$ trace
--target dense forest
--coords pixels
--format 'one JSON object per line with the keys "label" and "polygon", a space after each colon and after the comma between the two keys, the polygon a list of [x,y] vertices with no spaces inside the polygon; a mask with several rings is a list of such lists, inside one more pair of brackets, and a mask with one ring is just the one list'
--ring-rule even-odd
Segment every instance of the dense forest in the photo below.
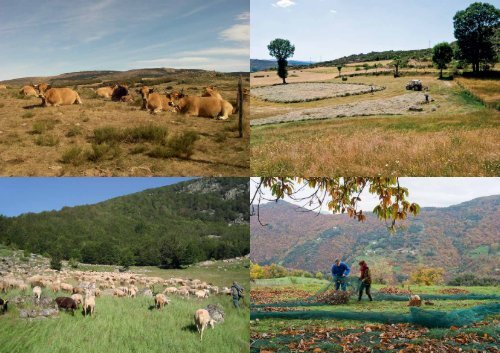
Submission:
{"label": "dense forest", "polygon": [[59,211],[23,214],[17,217],[8,217],[0,216],[0,242],[9,246],[54,257],[58,257],[96,264],[143,265],[160,265],[166,267],[180,267],[199,261],[210,259],[220,259],[246,255],[250,252],[249,231],[249,191],[248,178],[201,178],[112,199],[93,205],[66,207]]}

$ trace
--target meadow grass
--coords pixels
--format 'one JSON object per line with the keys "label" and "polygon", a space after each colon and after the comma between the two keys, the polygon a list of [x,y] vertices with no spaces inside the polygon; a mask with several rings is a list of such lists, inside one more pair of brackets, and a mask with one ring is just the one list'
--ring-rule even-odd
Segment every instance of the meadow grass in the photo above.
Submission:
{"label": "meadow grass", "polygon": [[[0,316],[0,352],[47,353],[99,353],[103,352],[138,353],[172,352],[187,353],[236,353],[249,351],[249,301],[248,294],[241,303],[242,307],[239,311],[234,308],[230,295],[213,295],[203,300],[193,299],[184,299],[177,296],[169,296],[171,303],[161,310],[154,309],[154,300],[140,295],[136,298],[119,298],[104,296],[96,298],[96,309],[94,317],[85,317],[79,312],[75,312],[75,316],[65,312],[60,312],[57,318],[27,320],[19,318],[19,309],[10,304],[8,314]],[[245,288],[249,289],[249,273],[245,263],[226,263],[218,261],[208,266],[194,265],[182,270],[165,270],[154,267],[131,267],[130,272],[151,276],[166,277],[197,278],[222,286],[229,286],[235,280],[242,284]],[[202,343],[194,325],[193,315],[196,310],[211,303],[217,303],[223,306],[225,313],[225,322],[205,331]],[[114,271],[115,266],[80,264],[78,270],[85,271]],[[44,290],[41,296],[68,296],[64,293],[54,293]],[[20,294],[17,290],[2,295],[2,298],[12,298]]]}
{"label": "meadow grass", "polygon": [[[57,318],[30,320],[17,318],[18,311],[12,308],[7,315],[0,317],[1,326],[0,335],[0,352],[41,352],[52,353],[73,352],[78,353],[125,352],[204,352],[225,353],[248,352],[249,328],[248,310],[243,309],[237,312],[228,296],[217,296],[202,301],[196,300],[187,300],[172,296],[172,302],[161,310],[154,309],[154,299],[145,297],[131,298],[97,297],[95,317],[85,317],[78,311],[73,317],[70,313],[60,312]],[[194,323],[193,316],[196,309],[205,307],[208,303],[219,303],[223,305],[226,314],[224,323],[206,331],[201,343]]]}
{"label": "meadow grass", "polygon": [[[427,76],[422,78],[424,85],[429,85],[434,111],[428,109],[425,113],[389,116],[385,115],[376,116],[341,118],[319,121],[305,121],[252,127],[251,150],[251,170],[253,174],[266,176],[279,175],[301,175],[306,176],[329,175],[377,175],[438,176],[495,176],[500,172],[500,161],[498,157],[500,114],[497,110],[486,108],[482,102],[452,81],[442,81]],[[252,112],[251,119],[260,119],[302,109],[348,104],[375,99],[391,98],[405,93],[404,84],[409,78],[394,79],[389,76],[374,77],[355,77],[352,82],[385,86],[386,90],[372,94],[330,99],[315,102],[284,104],[265,102],[251,98]]]}

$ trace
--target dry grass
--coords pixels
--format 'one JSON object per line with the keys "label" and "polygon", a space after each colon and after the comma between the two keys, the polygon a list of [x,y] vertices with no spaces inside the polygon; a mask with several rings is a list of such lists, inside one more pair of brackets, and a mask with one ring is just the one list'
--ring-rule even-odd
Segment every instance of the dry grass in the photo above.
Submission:
{"label": "dry grass", "polygon": [[489,79],[467,78],[460,78],[457,80],[461,86],[486,104],[497,108],[495,109],[500,109],[500,81],[497,79]]}
{"label": "dry grass", "polygon": [[[500,137],[500,112],[486,108],[451,81],[440,81],[432,77],[420,77],[430,88],[430,94],[438,108],[435,112],[395,116],[357,117],[321,121],[278,124],[252,128],[251,153],[251,170],[253,175],[300,175],[309,176],[332,175],[374,175],[425,176],[491,176],[500,174],[500,151],[498,144]],[[374,83],[388,88],[375,94],[328,99],[316,102],[289,104],[281,104],[265,102],[252,98],[252,119],[274,116],[289,111],[351,103],[374,99],[388,98],[405,93],[404,86],[408,78],[394,78],[386,76],[372,77],[356,77],[355,82]]]}
{"label": "dry grass", "polygon": [[[178,176],[186,175],[211,176],[218,175],[245,176],[249,175],[249,124],[248,120],[249,102],[245,102],[244,137],[238,139],[237,114],[231,116],[229,121],[185,117],[177,114],[166,112],[155,115],[140,110],[136,103],[118,103],[94,97],[83,87],[78,90],[84,92],[83,105],[41,108],[39,98],[19,99],[15,88],[0,91],[0,104],[4,106],[0,111],[0,175],[27,176]],[[166,131],[169,137],[181,136],[185,131],[194,131],[199,138],[185,151],[167,158],[150,157],[150,152],[165,144]],[[210,81],[221,90],[223,97],[234,103],[236,98],[237,77],[221,75]],[[201,94],[204,87],[211,83],[205,80],[194,83],[196,76],[188,83],[168,82],[175,89],[190,89],[188,94]],[[104,130],[119,132],[114,141],[96,140],[95,132]],[[154,87],[160,92],[165,91],[167,83]],[[227,137],[222,140],[221,134]]]}

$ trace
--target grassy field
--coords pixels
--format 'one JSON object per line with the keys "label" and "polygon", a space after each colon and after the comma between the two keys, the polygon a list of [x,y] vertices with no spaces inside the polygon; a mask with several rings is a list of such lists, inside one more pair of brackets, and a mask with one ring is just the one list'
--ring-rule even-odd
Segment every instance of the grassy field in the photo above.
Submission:
{"label": "grassy field", "polygon": [[[237,311],[233,306],[229,295],[214,295],[205,300],[189,299],[182,299],[177,296],[170,296],[172,302],[162,310],[153,309],[154,299],[141,296],[134,298],[118,298],[103,296],[96,299],[96,310],[95,317],[84,317],[78,312],[74,317],[62,311],[57,318],[28,320],[18,318],[19,309],[11,305],[7,314],[0,317],[0,352],[52,353],[75,352],[135,352],[204,352],[225,353],[248,352],[249,332],[249,317],[248,298],[244,299],[241,310]],[[147,268],[133,267],[130,272],[166,278],[172,277],[197,278],[218,284],[229,286],[235,279],[248,289],[249,285],[248,269],[242,264],[218,262],[209,266],[194,266],[184,270],[163,270],[149,267]],[[208,303],[218,303],[223,306],[226,314],[224,322],[205,332],[201,343],[194,323],[193,316],[196,309],[205,307]],[[114,269],[109,266],[83,266],[79,270],[108,271]],[[55,297],[63,293],[52,293],[43,291],[42,296]],[[2,293],[2,298],[12,298],[20,293],[10,292],[6,295]]]}
{"label": "grassy field", "polygon": [[[368,321],[348,320],[303,320],[263,319],[251,321],[252,352],[294,352],[299,350],[305,352],[419,352],[426,351],[445,352],[458,351],[459,346],[464,351],[472,352],[480,347],[492,349],[498,342],[500,331],[497,324],[500,317],[494,316],[477,325],[448,329],[428,329],[424,327],[402,324],[386,325]],[[258,298],[267,291],[283,292],[283,297],[273,293],[278,301],[303,299],[303,295],[312,295],[329,282],[313,279],[288,277],[279,279],[259,280],[252,284],[252,302],[259,303]],[[360,302],[352,298],[348,305],[328,305],[309,308],[294,307],[289,310],[316,310],[361,313],[380,312],[398,314],[407,314],[409,310],[407,302],[377,301],[375,293],[373,302],[369,302],[366,297]],[[424,309],[446,311],[468,308],[479,305],[493,303],[495,300],[465,300],[461,301],[445,300],[441,301],[433,300],[434,305]],[[416,294],[439,294],[446,286],[415,286],[411,285],[411,289]],[[483,294],[498,294],[498,287],[460,287],[472,293]],[[383,286],[375,285],[374,291]]]}
{"label": "grassy field", "polygon": [[[184,175],[211,176],[222,175],[243,176],[249,173],[249,152],[248,101],[244,108],[244,138],[238,138],[238,115],[234,114],[226,121],[203,118],[193,118],[178,114],[166,112],[154,115],[140,109],[141,101],[137,94],[134,103],[120,103],[96,97],[94,92],[82,85],[77,88],[83,101],[83,105],[41,108],[39,98],[25,98],[18,95],[18,86],[0,91],[0,175],[45,176],[155,176]],[[213,75],[198,73],[188,79],[153,85],[157,92],[163,93],[166,89],[183,90],[190,95],[199,95],[207,85],[216,84],[224,98],[235,104],[238,80],[237,76]]]}
{"label": "grassy field", "polygon": [[[309,109],[351,104],[365,101],[390,99],[406,93],[405,86],[408,79],[419,78],[430,89],[429,94],[434,101],[424,107],[424,112],[392,115],[357,116],[331,119],[293,122],[251,127],[251,172],[256,175],[300,175],[309,176],[342,174],[350,176],[358,175],[457,176],[494,176],[500,172],[499,147],[498,149],[500,112],[489,108],[454,81],[439,80],[433,76],[407,76],[395,79],[391,76],[349,76],[347,83],[360,83],[384,86],[385,90],[371,94],[333,98],[312,102],[290,103],[273,103],[251,98],[251,120],[272,117],[292,112],[300,112]],[[340,83],[339,79],[323,79],[319,81]],[[316,74],[309,72],[306,81],[316,81],[308,77]]]}

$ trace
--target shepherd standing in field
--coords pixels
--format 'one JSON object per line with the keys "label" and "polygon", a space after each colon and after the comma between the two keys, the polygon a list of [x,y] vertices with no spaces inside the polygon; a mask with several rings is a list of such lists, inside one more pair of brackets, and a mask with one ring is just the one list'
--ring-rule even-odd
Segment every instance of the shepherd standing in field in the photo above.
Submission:
{"label": "shepherd standing in field", "polygon": [[332,267],[331,271],[335,285],[335,290],[339,290],[340,287],[342,289],[341,290],[345,292],[347,287],[346,278],[350,273],[350,267],[345,263],[340,261],[340,259],[336,259],[335,262]]}
{"label": "shepherd standing in field", "polygon": [[237,282],[233,282],[233,284],[231,287],[231,293],[233,301],[235,308],[240,309],[239,302],[240,299],[244,297],[243,292],[244,288],[240,286]]}
{"label": "shepherd standing in field", "polygon": [[371,285],[371,272],[368,266],[364,260],[363,260],[359,262],[360,268],[360,276],[359,280],[360,280],[359,294],[358,301],[362,301],[361,300],[364,289],[370,301],[373,301],[372,298],[370,291]]}

